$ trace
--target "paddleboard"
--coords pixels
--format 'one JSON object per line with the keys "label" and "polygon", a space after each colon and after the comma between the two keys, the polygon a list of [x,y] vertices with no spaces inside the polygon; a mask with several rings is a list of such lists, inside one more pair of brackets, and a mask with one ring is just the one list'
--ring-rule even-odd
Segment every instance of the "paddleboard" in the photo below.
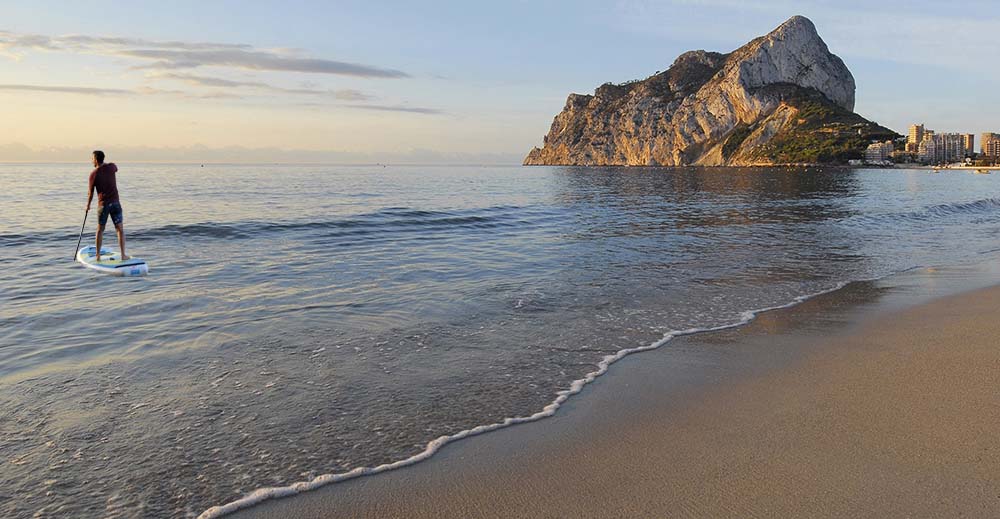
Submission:
{"label": "paddleboard", "polygon": [[144,259],[133,257],[124,261],[120,259],[120,253],[117,251],[112,251],[102,246],[100,262],[96,260],[96,247],[92,245],[80,249],[76,257],[77,261],[86,267],[99,272],[116,276],[145,276],[148,272],[148,265]]}

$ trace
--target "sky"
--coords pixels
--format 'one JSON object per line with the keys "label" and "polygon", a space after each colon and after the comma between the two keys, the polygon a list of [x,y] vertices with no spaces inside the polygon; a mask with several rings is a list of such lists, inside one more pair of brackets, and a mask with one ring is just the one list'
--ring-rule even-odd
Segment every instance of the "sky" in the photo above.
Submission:
{"label": "sky", "polygon": [[517,162],[540,141],[570,92],[591,93],[599,84],[643,78],[668,67],[681,52],[697,49],[729,52],[798,14],[810,17],[832,52],[841,56],[856,78],[858,113],[902,133],[914,122],[936,130],[972,133],[1000,130],[1000,69],[994,62],[999,53],[1000,3],[993,0],[882,2],[839,0],[742,2],[735,0],[450,2],[340,1],[19,1],[0,1],[0,161],[70,161],[94,148],[133,160],[320,162]]}

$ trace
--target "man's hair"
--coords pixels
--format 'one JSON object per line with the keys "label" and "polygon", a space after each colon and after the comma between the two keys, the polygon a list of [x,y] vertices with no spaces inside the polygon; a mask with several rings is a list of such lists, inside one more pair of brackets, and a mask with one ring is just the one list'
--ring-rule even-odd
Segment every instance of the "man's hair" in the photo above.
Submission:
{"label": "man's hair", "polygon": [[103,164],[105,159],[105,155],[103,151],[99,150],[94,150],[93,153],[94,157],[97,159],[98,163]]}

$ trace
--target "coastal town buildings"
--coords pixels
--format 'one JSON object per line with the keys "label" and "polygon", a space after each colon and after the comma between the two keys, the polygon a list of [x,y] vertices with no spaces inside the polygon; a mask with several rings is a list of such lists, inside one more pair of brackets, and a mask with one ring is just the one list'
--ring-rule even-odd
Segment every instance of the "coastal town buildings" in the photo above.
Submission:
{"label": "coastal town buildings", "polygon": [[[937,133],[921,124],[910,125],[905,147],[905,151],[915,154],[919,162],[938,164],[943,163],[960,162],[975,155],[975,135],[970,133]],[[991,139],[1000,142],[1000,135],[987,133],[981,135],[981,141],[984,151]]]}
{"label": "coastal town buildings", "polygon": [[889,140],[887,141],[874,143],[869,145],[865,152],[865,162],[871,164],[879,164],[889,162],[894,149],[893,141]]}

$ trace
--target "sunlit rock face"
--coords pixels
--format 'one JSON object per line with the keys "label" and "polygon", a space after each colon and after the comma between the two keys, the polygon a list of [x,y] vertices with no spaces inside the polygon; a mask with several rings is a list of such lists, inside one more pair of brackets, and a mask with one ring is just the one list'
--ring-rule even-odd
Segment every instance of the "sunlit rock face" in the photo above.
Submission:
{"label": "sunlit rock face", "polygon": [[796,15],[765,36],[759,37],[729,54],[693,50],[678,57],[669,69],[639,81],[599,86],[593,95],[570,94],[562,111],[556,116],[542,147],[533,149],[523,162],[527,165],[746,165],[775,163],[782,153],[766,150],[771,140],[795,130],[804,123],[821,128],[829,121],[816,121],[816,110],[801,114],[806,106],[821,105],[824,119],[835,113],[844,125],[835,131],[864,134],[856,128],[869,122],[852,113],[855,101],[855,79],[840,58],[831,53],[810,20]]}

